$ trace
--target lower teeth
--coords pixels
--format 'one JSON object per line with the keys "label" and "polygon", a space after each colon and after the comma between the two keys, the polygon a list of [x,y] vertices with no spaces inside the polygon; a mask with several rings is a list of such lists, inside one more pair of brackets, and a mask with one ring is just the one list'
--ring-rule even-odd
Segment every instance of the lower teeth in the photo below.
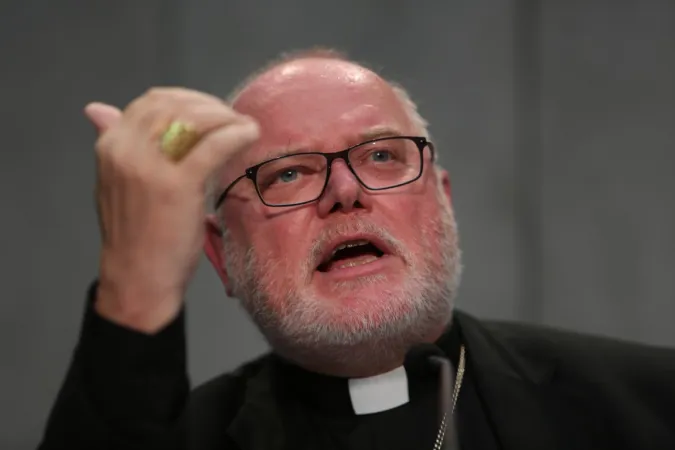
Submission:
{"label": "lower teeth", "polygon": [[370,256],[368,257],[360,258],[360,259],[353,261],[347,262],[338,266],[339,269],[346,268],[354,267],[356,266],[365,264],[370,263],[378,259],[378,258],[374,256]]}

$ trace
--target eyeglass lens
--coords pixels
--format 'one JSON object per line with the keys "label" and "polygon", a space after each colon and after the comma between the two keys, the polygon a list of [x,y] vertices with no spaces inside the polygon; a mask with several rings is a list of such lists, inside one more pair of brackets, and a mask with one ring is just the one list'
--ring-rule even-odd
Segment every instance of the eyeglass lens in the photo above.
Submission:
{"label": "eyeglass lens", "polygon": [[[257,188],[264,202],[270,205],[285,205],[302,203],[312,201],[320,196],[325,185],[328,168],[326,155],[318,153],[309,153],[288,156],[270,161],[259,168],[256,177]],[[418,177],[421,169],[421,154],[415,142],[409,139],[396,138],[381,140],[360,145],[350,150],[348,157],[352,169],[362,184],[371,189],[382,189],[406,183]]]}

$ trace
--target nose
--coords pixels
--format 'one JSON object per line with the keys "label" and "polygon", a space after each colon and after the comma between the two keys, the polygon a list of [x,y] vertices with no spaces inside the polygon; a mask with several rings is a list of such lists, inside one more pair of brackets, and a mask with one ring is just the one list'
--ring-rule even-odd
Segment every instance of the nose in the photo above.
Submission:
{"label": "nose", "polygon": [[356,209],[365,209],[368,205],[367,195],[365,195],[363,186],[359,182],[343,160],[335,160],[331,167],[326,187],[323,194],[318,201],[318,212],[321,217],[325,217],[332,213],[340,211],[344,213],[349,213]]}

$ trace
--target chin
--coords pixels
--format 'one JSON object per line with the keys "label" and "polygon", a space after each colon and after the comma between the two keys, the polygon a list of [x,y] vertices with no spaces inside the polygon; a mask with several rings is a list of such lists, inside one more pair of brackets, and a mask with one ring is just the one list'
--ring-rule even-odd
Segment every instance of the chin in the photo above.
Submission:
{"label": "chin", "polygon": [[359,311],[364,312],[375,311],[390,308],[402,302],[401,296],[409,297],[405,292],[409,290],[403,274],[395,276],[381,273],[339,280],[317,280],[311,287],[311,296],[321,302],[321,306],[338,311],[352,312]]}
{"label": "chin", "polygon": [[312,297],[312,305],[307,305],[316,313],[315,320],[317,325],[344,332],[361,332],[367,329],[378,329],[394,327],[412,318],[421,305],[415,304],[420,300],[418,296],[411,295],[404,282],[391,280],[385,277],[381,276],[373,279],[364,278],[340,282],[328,292],[315,291],[316,295]]}
{"label": "chin", "polygon": [[383,274],[376,274],[366,276],[341,280],[321,280],[316,284],[315,289],[318,295],[329,297],[339,301],[346,301],[350,299],[356,299],[364,297],[376,297],[382,294],[382,290],[386,288],[390,289],[398,284],[393,278]]}

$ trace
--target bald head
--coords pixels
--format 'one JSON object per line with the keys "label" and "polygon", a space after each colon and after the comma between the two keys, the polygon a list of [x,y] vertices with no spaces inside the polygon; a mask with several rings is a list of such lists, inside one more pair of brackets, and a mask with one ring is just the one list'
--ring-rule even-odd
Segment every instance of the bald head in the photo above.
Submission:
{"label": "bald head", "polygon": [[[390,85],[375,73],[359,65],[344,60],[323,58],[304,58],[284,63],[272,68],[255,79],[240,93],[233,106],[238,111],[256,118],[260,123],[263,130],[278,130],[281,135],[323,136],[326,130],[334,127],[339,122],[368,127],[383,127],[398,134],[419,134],[405,108]],[[391,118],[390,123],[376,123],[381,117],[381,109],[386,110]]]}
{"label": "bald head", "polygon": [[293,60],[276,66],[261,74],[242,90],[233,105],[238,110],[243,110],[255,105],[261,106],[274,102],[280,95],[284,95],[289,92],[293,95],[300,95],[311,91],[313,95],[318,95],[317,101],[322,100],[321,92],[318,88],[326,89],[328,95],[336,90],[374,89],[379,91],[383,94],[391,89],[382,79],[370,70],[348,61],[331,58],[316,58],[312,57]]}
{"label": "bald head", "polygon": [[227,101],[237,110],[242,112],[253,102],[264,102],[264,99],[257,99],[249,94],[257,92],[256,88],[265,88],[260,93],[271,96],[289,86],[289,82],[307,80],[313,77],[345,82],[340,88],[346,88],[370,82],[378,88],[393,94],[405,111],[415,130],[415,134],[430,137],[427,129],[428,123],[419,113],[417,107],[406,90],[396,82],[384,79],[366,66],[348,59],[346,55],[331,49],[318,48],[283,55],[278,59],[271,62],[252,74],[227,97]]}

